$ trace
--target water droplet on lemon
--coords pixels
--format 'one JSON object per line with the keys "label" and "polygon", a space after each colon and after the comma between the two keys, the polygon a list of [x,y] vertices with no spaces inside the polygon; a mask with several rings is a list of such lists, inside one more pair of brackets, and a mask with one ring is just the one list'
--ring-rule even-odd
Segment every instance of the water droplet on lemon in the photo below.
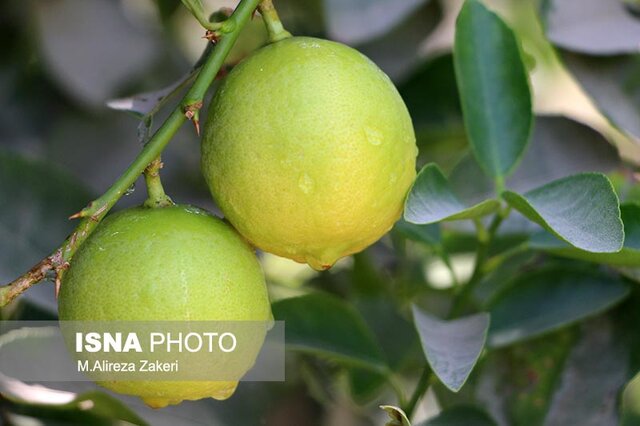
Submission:
{"label": "water droplet on lemon", "polygon": [[371,127],[365,127],[364,131],[367,140],[371,145],[378,146],[382,144],[384,137],[384,135],[379,131]]}
{"label": "water droplet on lemon", "polygon": [[313,188],[314,184],[313,180],[308,174],[304,173],[299,179],[298,183],[298,187],[306,194],[308,194],[313,191]]}

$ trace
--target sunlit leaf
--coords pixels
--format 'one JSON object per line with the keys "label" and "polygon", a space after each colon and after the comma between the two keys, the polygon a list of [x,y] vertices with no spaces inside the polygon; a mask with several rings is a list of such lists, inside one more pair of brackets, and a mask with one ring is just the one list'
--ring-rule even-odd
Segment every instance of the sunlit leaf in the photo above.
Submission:
{"label": "sunlit leaf", "polygon": [[625,236],[623,249],[615,253],[594,253],[578,249],[567,244],[548,233],[544,232],[535,235],[531,241],[531,247],[549,252],[555,255],[611,265],[627,267],[640,267],[640,205],[636,204],[623,204],[621,207],[621,217],[624,224],[624,232]]}
{"label": "sunlit leaf", "polygon": [[529,219],[570,244],[583,250],[599,253],[614,253],[622,249],[624,237],[623,225],[620,215],[619,201],[609,180],[602,174],[584,173],[557,180],[521,195],[511,191],[506,191],[501,195],[511,206]]}

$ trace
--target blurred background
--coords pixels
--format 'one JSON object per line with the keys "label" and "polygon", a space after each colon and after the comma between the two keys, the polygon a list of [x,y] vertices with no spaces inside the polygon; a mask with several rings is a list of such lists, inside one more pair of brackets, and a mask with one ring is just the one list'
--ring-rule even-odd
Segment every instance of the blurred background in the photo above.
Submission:
{"label": "blurred background", "polygon": [[[177,0],[2,0],[0,8],[0,283],[10,282],[59,245],[73,227],[66,218],[102,192],[121,174],[141,149],[139,115],[108,107],[108,102],[144,92],[162,90],[187,75],[207,44],[200,26]],[[600,171],[610,173],[623,200],[640,200],[633,171],[640,162],[640,6],[634,0],[487,0],[483,2],[512,26],[522,46],[530,78],[537,117],[531,145],[517,173],[507,183],[512,189],[525,190],[578,171]],[[480,201],[492,189],[468,154],[451,57],[455,20],[461,0],[274,0],[283,22],[291,33],[332,39],[351,45],[370,57],[394,80],[412,115],[420,150],[419,165],[436,161],[450,176],[456,191],[467,201]],[[132,411],[152,425],[383,425],[387,416],[376,407],[380,402],[394,402],[394,396],[371,376],[311,356],[289,353],[286,383],[242,383],[231,400],[188,402],[156,412],[135,399],[115,395],[103,401],[107,415],[79,409],[73,398],[99,388],[86,383],[46,384],[47,388],[27,388],[13,382],[0,385],[3,421],[7,424],[117,424]],[[450,297],[451,275],[434,254],[434,242],[448,246],[456,275],[462,279],[472,271],[474,242],[464,226],[413,228],[401,225],[375,246],[323,273],[275,256],[260,254],[273,301],[321,288],[350,301],[377,335],[388,358],[412,388],[424,358],[407,312],[408,301],[418,299],[433,312],[444,312]],[[538,369],[553,369],[555,344],[576,336],[560,334],[545,347],[518,347],[488,363],[514,362],[513,377],[478,377],[470,389],[502,424],[534,424],[536,404],[548,394],[528,392],[526,379]],[[186,124],[164,152],[163,182],[168,193],[176,202],[191,203],[217,213],[200,172],[198,140],[192,127]],[[33,287],[17,302],[0,312],[3,319],[44,319],[57,317],[52,285],[48,283]],[[584,413],[590,421],[570,424],[613,424],[615,404],[589,404],[590,383],[579,382],[550,408]],[[267,40],[261,19],[252,20],[228,59],[229,68]],[[459,396],[436,391],[429,391],[415,418],[423,421]],[[514,216],[500,237],[505,247],[521,240],[527,224]],[[612,336],[608,321],[597,318],[588,327],[601,333],[580,350],[587,353]],[[141,181],[116,205],[116,210],[143,202],[146,194]],[[623,381],[629,365],[617,377],[618,360],[598,392],[610,392]],[[237,1],[206,0],[207,11],[236,6]],[[153,119],[155,129],[173,106],[169,105]],[[526,360],[527,354],[549,353],[546,359]],[[519,370],[516,366],[530,361],[535,367]],[[126,100],[109,104],[122,108]]]}

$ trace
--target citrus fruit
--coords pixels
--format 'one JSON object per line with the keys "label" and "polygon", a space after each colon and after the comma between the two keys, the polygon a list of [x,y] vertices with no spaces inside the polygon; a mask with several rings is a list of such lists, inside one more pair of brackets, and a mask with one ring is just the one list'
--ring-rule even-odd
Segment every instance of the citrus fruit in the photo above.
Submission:
{"label": "citrus fruit", "polygon": [[[188,206],[172,206],[159,208],[133,208],[108,216],[77,251],[63,279],[59,296],[59,318],[64,321],[270,321],[272,317],[265,281],[259,264],[251,248],[230,226],[202,210]],[[112,390],[141,397],[147,404],[155,407],[208,397],[224,399],[232,395],[238,381],[112,381],[98,383]],[[253,364],[266,333],[266,328],[249,355]]]}
{"label": "citrus fruit", "polygon": [[316,269],[327,269],[341,257],[360,251],[377,240],[390,229],[401,214],[404,199],[414,179],[417,150],[411,119],[404,103],[391,81],[373,62],[352,48],[331,41],[304,37],[292,37],[271,44],[255,52],[232,70],[217,92],[210,106],[202,142],[202,170],[213,196],[226,217],[245,238],[260,249],[309,264]]}

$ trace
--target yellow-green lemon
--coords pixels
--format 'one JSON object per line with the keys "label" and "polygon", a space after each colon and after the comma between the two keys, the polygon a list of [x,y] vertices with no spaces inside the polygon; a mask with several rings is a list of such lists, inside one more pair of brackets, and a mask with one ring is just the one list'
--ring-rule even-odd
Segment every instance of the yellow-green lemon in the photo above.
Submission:
{"label": "yellow-green lemon", "polygon": [[232,70],[217,92],[211,104],[202,144],[202,164],[203,172],[213,196],[226,217],[249,242],[263,250],[309,264],[316,269],[327,269],[341,257],[360,251],[377,240],[391,228],[400,215],[406,194],[415,177],[416,144],[411,119],[404,103],[390,79],[370,60],[352,48],[331,41],[304,37],[293,37],[276,42],[258,50]]}
{"label": "yellow-green lemon", "polygon": [[[152,209],[133,208],[108,216],[78,250],[63,278],[59,299],[59,316],[62,321],[272,321],[272,316],[263,274],[252,249],[230,226],[202,210],[188,206],[173,206]],[[208,397],[224,399],[232,395],[237,385],[237,381],[149,381],[110,381],[98,383],[117,392],[139,396],[149,405],[155,407]],[[250,357],[253,364],[264,338],[264,332],[250,354],[242,354]]]}

